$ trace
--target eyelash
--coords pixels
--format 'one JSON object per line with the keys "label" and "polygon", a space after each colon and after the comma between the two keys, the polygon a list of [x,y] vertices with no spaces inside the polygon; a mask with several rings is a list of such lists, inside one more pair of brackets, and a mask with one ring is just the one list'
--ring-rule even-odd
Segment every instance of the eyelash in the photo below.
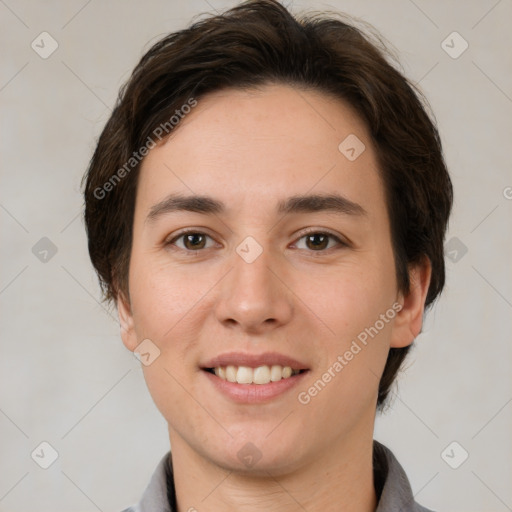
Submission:
{"label": "eyelash", "polygon": [[[327,248],[316,251],[312,250],[308,250],[308,252],[315,253],[324,253],[329,252],[333,249],[339,249],[350,246],[349,244],[340,239],[338,236],[328,231],[324,231],[316,229],[311,229],[302,233],[297,240],[298,241],[309,235],[315,234],[322,235],[326,235],[337,242],[337,246]],[[192,234],[202,235],[213,239],[211,236],[204,232],[194,229],[186,229],[163,244],[166,246],[173,246],[173,250],[183,251],[190,254],[197,254],[198,252],[206,250],[207,248],[193,250],[175,246],[175,242],[187,235]]]}

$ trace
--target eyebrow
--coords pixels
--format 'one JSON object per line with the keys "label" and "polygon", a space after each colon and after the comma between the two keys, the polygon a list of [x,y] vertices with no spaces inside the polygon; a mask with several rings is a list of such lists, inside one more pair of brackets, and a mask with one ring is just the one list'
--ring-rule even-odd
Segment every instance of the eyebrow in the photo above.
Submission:
{"label": "eyebrow", "polygon": [[[337,194],[312,194],[308,195],[296,195],[279,202],[277,208],[277,213],[282,214],[305,213],[321,212],[323,211],[352,216],[366,216],[367,212],[360,204],[356,203],[341,195]],[[176,194],[170,194],[163,200],[152,206],[146,218],[146,221],[154,222],[160,217],[166,214],[175,212],[184,211],[194,212],[204,214],[220,214],[226,211],[226,207],[224,203],[218,200],[208,196],[196,195],[185,196]]]}

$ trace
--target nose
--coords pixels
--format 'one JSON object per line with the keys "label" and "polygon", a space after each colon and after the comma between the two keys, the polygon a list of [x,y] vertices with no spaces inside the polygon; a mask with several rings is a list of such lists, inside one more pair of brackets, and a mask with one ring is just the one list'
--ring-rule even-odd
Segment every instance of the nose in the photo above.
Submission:
{"label": "nose", "polygon": [[229,328],[238,328],[245,332],[253,334],[262,334],[273,330],[288,323],[292,317],[293,311],[293,296],[286,284],[286,280],[280,271],[275,259],[273,259],[268,249],[264,249],[257,259],[251,262],[247,262],[237,253],[233,252],[233,268],[222,282],[222,289],[217,302],[215,310],[217,320]]}

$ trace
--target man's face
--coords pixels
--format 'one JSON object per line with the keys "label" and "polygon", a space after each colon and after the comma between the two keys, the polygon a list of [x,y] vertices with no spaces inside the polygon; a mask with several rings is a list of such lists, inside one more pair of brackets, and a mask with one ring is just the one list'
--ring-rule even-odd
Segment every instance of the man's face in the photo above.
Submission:
{"label": "man's face", "polygon": [[[398,292],[384,191],[367,128],[347,105],[316,92],[299,91],[285,86],[268,86],[258,91],[223,90],[203,98],[165,143],[151,150],[142,165],[137,191],[129,281],[130,306],[119,302],[124,342],[131,351],[148,338],[161,353],[143,372],[154,402],[168,422],[173,451],[192,452],[224,468],[251,471],[272,470],[272,474],[289,471],[334,452],[359,438],[371,439],[379,382],[390,346],[405,346],[413,340],[410,323],[399,310],[404,301]],[[197,201],[191,205],[169,201],[171,197],[210,197],[216,204]]]}

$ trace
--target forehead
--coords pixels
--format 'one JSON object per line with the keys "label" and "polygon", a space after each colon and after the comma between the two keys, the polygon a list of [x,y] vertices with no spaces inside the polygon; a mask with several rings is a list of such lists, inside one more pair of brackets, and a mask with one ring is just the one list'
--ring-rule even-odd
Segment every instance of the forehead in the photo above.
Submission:
{"label": "forehead", "polygon": [[142,164],[137,196],[137,208],[146,211],[170,193],[192,194],[214,196],[233,209],[252,208],[254,214],[275,209],[278,202],[292,195],[303,195],[309,193],[340,193],[355,202],[362,202],[370,214],[382,214],[385,208],[383,188],[377,168],[375,155],[366,126],[351,107],[340,100],[315,91],[298,89],[282,85],[269,85],[257,90],[222,90],[201,98],[196,107],[184,117],[167,140],[150,151]]}

